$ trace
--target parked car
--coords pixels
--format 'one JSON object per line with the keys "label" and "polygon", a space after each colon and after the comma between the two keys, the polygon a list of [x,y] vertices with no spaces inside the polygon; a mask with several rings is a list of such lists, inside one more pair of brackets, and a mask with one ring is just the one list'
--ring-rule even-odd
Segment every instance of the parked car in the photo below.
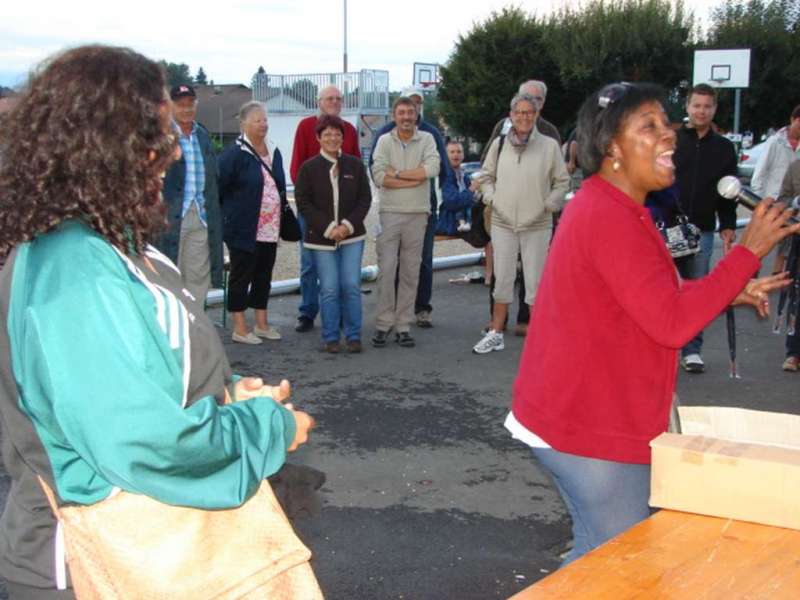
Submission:
{"label": "parked car", "polygon": [[767,149],[768,140],[767,140],[749,148],[741,154],[738,166],[738,176],[745,184],[749,184],[750,180],[752,177],[755,167],[760,157]]}

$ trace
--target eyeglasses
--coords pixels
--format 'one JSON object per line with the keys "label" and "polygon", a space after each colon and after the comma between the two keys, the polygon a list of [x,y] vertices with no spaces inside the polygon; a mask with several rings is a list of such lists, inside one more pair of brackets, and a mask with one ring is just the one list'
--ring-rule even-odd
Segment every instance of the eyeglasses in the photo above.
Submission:
{"label": "eyeglasses", "polygon": [[513,113],[515,115],[528,118],[531,118],[537,114],[537,111],[528,111],[514,110]]}
{"label": "eyeglasses", "polygon": [[627,82],[621,82],[606,85],[599,93],[598,100],[598,106],[602,109],[606,108],[610,105],[622,99],[633,86],[633,85]]}

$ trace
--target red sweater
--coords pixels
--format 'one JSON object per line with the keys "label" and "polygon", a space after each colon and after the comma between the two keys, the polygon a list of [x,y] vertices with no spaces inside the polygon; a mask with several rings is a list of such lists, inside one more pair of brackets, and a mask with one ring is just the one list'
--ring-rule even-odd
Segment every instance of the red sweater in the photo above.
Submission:
{"label": "red sweater", "polygon": [[735,246],[706,278],[680,282],[672,260],[646,208],[598,176],[587,179],[563,213],[541,280],[513,392],[512,412],[518,421],[557,450],[577,455],[622,462],[646,464],[650,462],[649,441],[666,430],[676,376],[678,350],[729,305],[761,264],[753,253],[741,246]]}
{"label": "red sweater", "polygon": [[[315,130],[318,120],[318,116],[310,116],[300,121],[296,131],[290,168],[290,174],[292,182],[296,181],[299,170],[303,163],[320,153],[320,146],[316,136]],[[344,121],[345,129],[342,149],[343,153],[361,158],[357,131],[351,123]]]}

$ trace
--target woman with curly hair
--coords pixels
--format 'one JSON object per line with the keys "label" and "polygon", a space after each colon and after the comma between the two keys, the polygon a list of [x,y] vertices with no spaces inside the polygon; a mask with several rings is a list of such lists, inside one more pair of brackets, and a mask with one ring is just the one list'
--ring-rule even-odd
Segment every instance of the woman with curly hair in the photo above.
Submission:
{"label": "woman with curly hair", "polygon": [[122,489],[169,504],[207,509],[231,508],[243,504],[284,462],[286,453],[307,439],[311,417],[264,396],[225,405],[226,396],[241,397],[263,385],[257,378],[235,382],[219,339],[201,304],[185,293],[177,267],[148,244],[165,221],[160,194],[162,175],[174,157],[176,145],[171,129],[163,70],[155,63],[128,49],[87,45],[53,57],[33,77],[26,92],[0,125],[0,301],[0,407],[3,461],[13,481],[0,524],[0,574],[6,581],[11,598],[73,598],[65,577],[61,539],[37,475],[55,491],[58,504],[92,505]]}

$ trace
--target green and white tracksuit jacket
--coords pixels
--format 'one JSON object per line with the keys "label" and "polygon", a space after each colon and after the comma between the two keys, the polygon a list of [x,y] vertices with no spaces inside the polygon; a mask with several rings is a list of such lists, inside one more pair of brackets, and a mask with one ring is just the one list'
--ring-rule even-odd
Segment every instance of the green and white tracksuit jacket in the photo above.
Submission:
{"label": "green and white tracksuit jacket", "polygon": [[39,473],[53,487],[62,503],[93,504],[120,489],[146,495],[165,503],[211,509],[239,506],[255,492],[261,481],[279,469],[296,432],[292,414],[267,397],[222,406],[225,388],[234,382],[219,338],[202,307],[183,287],[176,266],[153,248],[145,253],[158,274],[147,267],[141,256],[123,254],[80,222],[67,222],[54,231],[22,244],[10,255],[0,274],[0,389],[0,416],[2,420],[2,458],[13,483],[0,522],[0,575],[10,582],[46,589],[64,583],[54,518],[35,477]]}

